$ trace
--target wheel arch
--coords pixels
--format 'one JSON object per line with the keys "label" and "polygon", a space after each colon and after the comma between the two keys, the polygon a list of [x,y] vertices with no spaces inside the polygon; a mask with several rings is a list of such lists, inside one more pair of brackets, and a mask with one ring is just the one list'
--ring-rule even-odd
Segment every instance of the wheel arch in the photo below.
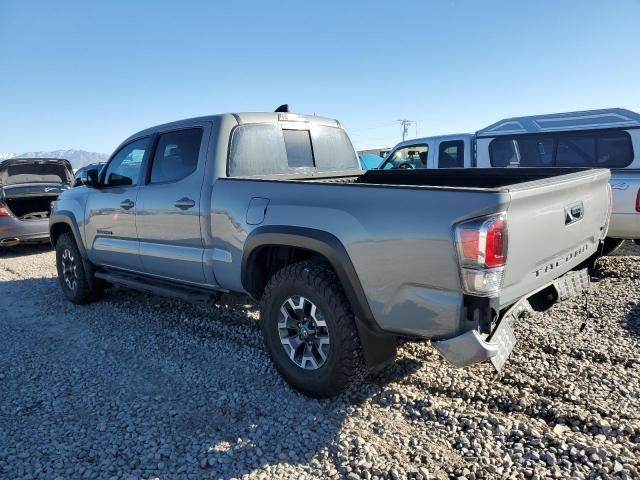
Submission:
{"label": "wheel arch", "polygon": [[326,231],[303,227],[279,226],[263,226],[256,229],[249,235],[245,243],[242,261],[242,286],[254,298],[259,299],[270,277],[269,272],[274,262],[265,261],[268,254],[278,251],[293,257],[288,261],[282,258],[276,266],[278,270],[286,265],[317,256],[324,258],[333,268],[350,302],[356,316],[373,321],[373,316],[358,277],[345,248],[338,238]]}
{"label": "wheel arch", "polygon": [[250,233],[245,242],[241,268],[241,281],[244,289],[254,298],[259,299],[266,285],[273,273],[289,264],[317,256],[324,258],[331,266],[336,274],[355,315],[357,327],[367,364],[370,368],[379,369],[391,362],[395,358],[396,342],[395,336],[385,333],[374,318],[360,281],[346,249],[340,240],[334,235],[325,231],[305,227],[283,226],[260,226]]}
{"label": "wheel arch", "polygon": [[49,222],[50,241],[54,248],[57,240],[62,233],[69,231],[73,236],[79,251],[83,258],[83,259],[87,259],[86,251],[80,233],[76,220],[72,213],[67,211],[59,211],[50,217]]}

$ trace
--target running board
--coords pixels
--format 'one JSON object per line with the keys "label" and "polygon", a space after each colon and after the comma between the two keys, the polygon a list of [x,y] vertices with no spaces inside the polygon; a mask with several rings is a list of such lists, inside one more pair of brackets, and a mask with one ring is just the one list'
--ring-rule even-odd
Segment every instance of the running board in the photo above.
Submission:
{"label": "running board", "polygon": [[128,287],[134,289],[144,291],[165,297],[177,298],[192,303],[211,305],[215,303],[220,297],[220,292],[210,290],[153,278],[126,272],[108,270],[100,270],[95,273],[95,277],[115,285]]}

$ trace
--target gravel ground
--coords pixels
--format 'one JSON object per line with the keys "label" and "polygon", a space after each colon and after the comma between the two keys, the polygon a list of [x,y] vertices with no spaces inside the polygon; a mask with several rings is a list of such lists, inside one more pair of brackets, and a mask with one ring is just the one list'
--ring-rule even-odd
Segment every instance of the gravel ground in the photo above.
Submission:
{"label": "gravel ground", "polygon": [[592,317],[581,334],[579,328],[585,317],[584,298],[558,305],[546,313],[516,324],[518,346],[499,379],[488,364],[461,370],[446,365],[427,342],[404,342],[394,365],[335,400],[310,400],[292,391],[273,370],[261,343],[255,306],[237,297],[227,297],[214,310],[125,290],[110,290],[101,301],[81,308],[64,300],[56,282],[53,253],[45,247],[23,247],[0,253],[0,479],[37,478],[472,478],[640,478],[640,257],[611,257],[600,261],[599,279],[587,297]]}

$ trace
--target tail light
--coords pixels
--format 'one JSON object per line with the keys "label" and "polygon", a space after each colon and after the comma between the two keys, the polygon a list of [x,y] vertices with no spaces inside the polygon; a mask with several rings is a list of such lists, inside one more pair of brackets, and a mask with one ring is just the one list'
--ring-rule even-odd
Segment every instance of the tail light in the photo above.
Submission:
{"label": "tail light", "polygon": [[7,216],[11,216],[12,214],[8,208],[5,203],[0,202],[0,217]]}
{"label": "tail light", "polygon": [[640,212],[640,189],[639,189],[636,196],[636,204],[635,209],[636,207],[636,211]]}
{"label": "tail light", "polygon": [[505,212],[480,218],[458,224],[455,228],[456,241],[464,290],[468,293],[481,296],[494,296],[501,288],[505,265],[507,258],[508,237],[506,216]]}
{"label": "tail light", "polygon": [[611,184],[607,182],[607,190],[608,198],[607,196],[608,204],[607,215],[606,222],[602,231],[602,236],[601,238],[605,239],[608,230],[613,209],[613,196]]}

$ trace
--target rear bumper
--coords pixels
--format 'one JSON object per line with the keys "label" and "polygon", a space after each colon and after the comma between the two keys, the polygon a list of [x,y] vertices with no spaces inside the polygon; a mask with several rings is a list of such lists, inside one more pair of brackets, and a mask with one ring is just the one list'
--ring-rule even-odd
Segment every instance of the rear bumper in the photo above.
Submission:
{"label": "rear bumper", "polygon": [[23,221],[11,216],[0,217],[0,246],[4,245],[9,246],[17,243],[46,242],[49,238],[49,224],[48,219]]}
{"label": "rear bumper", "polygon": [[491,335],[482,335],[476,330],[471,330],[453,338],[433,342],[433,345],[446,360],[457,367],[461,367],[491,359],[498,370],[502,367],[516,342],[510,328],[518,319],[533,312],[529,299],[534,295],[544,289],[551,287],[555,290],[557,301],[561,301],[578,295],[587,290],[590,283],[587,268],[579,271],[572,271],[524,297],[512,306],[503,314]]}

